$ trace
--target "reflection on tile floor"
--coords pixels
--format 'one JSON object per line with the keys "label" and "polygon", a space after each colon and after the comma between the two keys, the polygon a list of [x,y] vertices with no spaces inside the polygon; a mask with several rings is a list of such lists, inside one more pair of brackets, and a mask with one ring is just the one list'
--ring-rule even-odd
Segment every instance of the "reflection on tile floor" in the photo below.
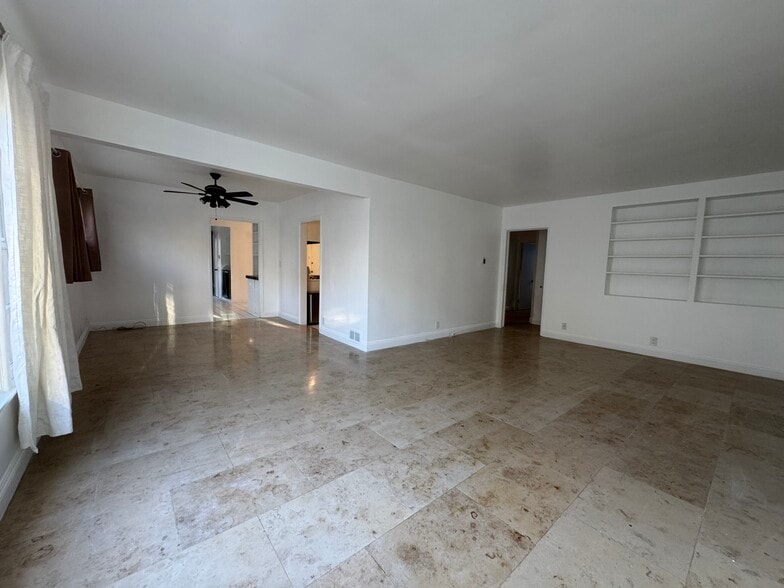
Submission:
{"label": "reflection on tile floor", "polygon": [[221,298],[213,297],[213,320],[216,321],[258,318],[247,311],[247,303]]}
{"label": "reflection on tile floor", "polygon": [[108,585],[145,586],[304,585],[331,586],[569,586],[589,585],[670,586],[781,585],[784,573],[784,383],[541,338],[528,329],[492,330],[364,355],[318,335],[317,331],[273,319],[91,333],[81,358],[85,391],[74,395],[75,434],[43,441],[0,525],[0,582],[3,586]]}

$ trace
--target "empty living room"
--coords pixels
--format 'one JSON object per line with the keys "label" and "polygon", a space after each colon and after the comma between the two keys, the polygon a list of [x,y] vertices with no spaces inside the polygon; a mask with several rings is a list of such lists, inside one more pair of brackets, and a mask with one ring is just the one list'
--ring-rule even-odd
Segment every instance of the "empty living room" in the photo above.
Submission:
{"label": "empty living room", "polygon": [[784,6],[781,0],[606,0],[368,1],[0,0],[0,586],[5,587],[593,587],[780,587],[784,582]]}

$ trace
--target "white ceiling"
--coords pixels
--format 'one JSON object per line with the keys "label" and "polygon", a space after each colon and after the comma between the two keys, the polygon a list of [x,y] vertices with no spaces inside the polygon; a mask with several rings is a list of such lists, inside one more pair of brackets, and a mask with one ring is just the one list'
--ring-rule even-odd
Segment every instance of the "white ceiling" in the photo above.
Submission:
{"label": "white ceiling", "polygon": [[53,138],[53,145],[67,150],[71,153],[78,175],[86,174],[110,177],[149,183],[186,191],[193,191],[179,183],[187,182],[197,186],[203,186],[214,183],[209,174],[212,170],[223,174],[218,183],[229,191],[248,191],[261,201],[279,202],[314,191],[313,187],[305,187],[204,166],[165,156],[134,151],[98,143],[79,138],[58,135]]}
{"label": "white ceiling", "polygon": [[4,0],[0,21],[42,61],[50,83],[324,159],[481,200],[505,204],[616,191],[784,169],[784,2],[780,0],[642,0],[496,0],[316,2],[301,0],[137,0],[129,2],[39,0],[25,3]]}

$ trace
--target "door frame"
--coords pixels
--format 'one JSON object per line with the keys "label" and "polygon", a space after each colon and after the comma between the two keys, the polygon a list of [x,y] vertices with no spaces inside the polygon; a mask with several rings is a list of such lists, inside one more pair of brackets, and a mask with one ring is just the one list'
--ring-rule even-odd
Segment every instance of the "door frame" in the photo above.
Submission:
{"label": "door frame", "polygon": [[[298,324],[303,325],[307,325],[307,234],[305,228],[305,224],[316,221],[320,223],[319,231],[320,257],[320,265],[322,270],[325,264],[324,247],[324,222],[321,215],[319,215],[300,219],[299,226],[299,286],[298,290],[299,294],[299,311]],[[320,271],[319,314],[317,326],[319,327],[323,324],[324,290],[324,284],[321,279],[323,271]]]}
{"label": "door frame", "polygon": [[[511,233],[515,232],[538,231],[546,231],[549,240],[549,226],[536,226],[528,228],[519,228],[507,229],[504,233],[504,240],[502,244],[503,252],[503,271],[497,298],[496,311],[496,324],[497,328],[503,328],[505,323],[505,314],[506,292],[508,280],[509,248]],[[548,275],[547,268],[549,255],[546,249],[545,254],[542,287],[542,293],[541,316],[544,317],[545,299],[543,294],[546,289],[545,284]],[[537,250],[540,245],[537,239]],[[533,309],[533,296],[532,298],[532,311]]]}
{"label": "door frame", "polygon": [[[264,291],[263,280],[264,272],[263,251],[264,251],[262,238],[263,232],[263,224],[262,220],[251,219],[238,217],[224,217],[210,216],[207,221],[208,228],[215,226],[211,223],[218,221],[240,222],[258,225],[258,238],[259,244],[258,269],[259,281],[261,282],[259,290],[259,307],[261,311],[261,316],[264,316]],[[209,316],[213,318],[213,297],[209,296]],[[209,257],[209,268],[211,271],[212,258],[212,242]],[[252,237],[251,239],[251,248],[252,246]],[[212,287],[209,291],[212,292]]]}

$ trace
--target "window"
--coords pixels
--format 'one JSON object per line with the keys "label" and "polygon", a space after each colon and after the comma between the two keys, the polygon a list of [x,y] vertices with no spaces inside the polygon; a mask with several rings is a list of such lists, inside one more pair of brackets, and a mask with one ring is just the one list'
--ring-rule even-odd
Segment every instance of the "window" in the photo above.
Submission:
{"label": "window", "polygon": [[2,217],[4,210],[2,203],[2,190],[0,190],[0,407],[11,390],[11,377],[10,330],[9,317],[10,319],[9,286],[8,282],[9,268],[8,248],[5,234],[5,224]]}

